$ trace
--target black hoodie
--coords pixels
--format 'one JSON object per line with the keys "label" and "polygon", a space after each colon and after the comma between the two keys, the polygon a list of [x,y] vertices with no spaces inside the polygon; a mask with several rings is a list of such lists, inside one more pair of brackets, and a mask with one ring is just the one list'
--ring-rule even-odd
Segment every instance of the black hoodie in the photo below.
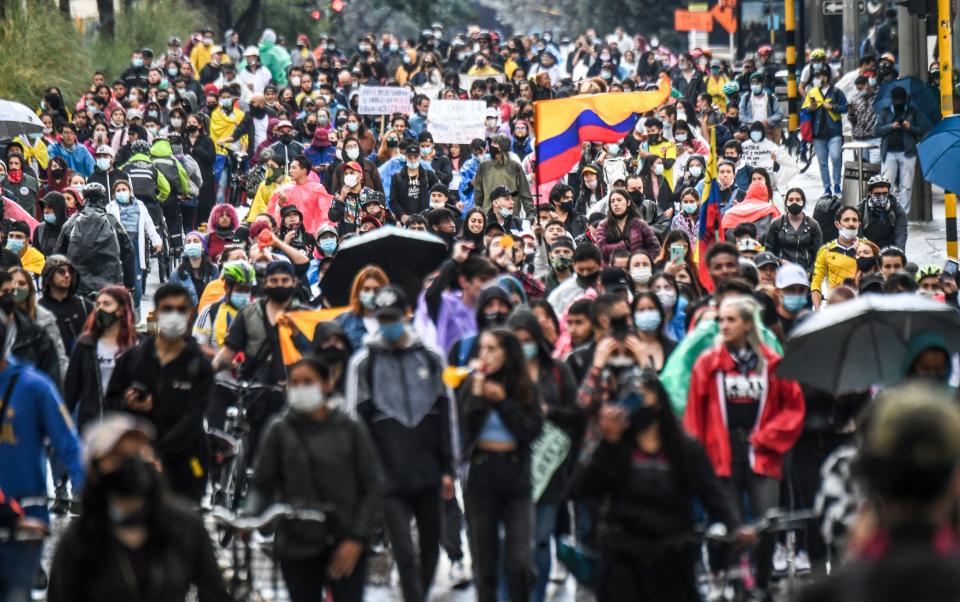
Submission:
{"label": "black hoodie", "polygon": [[66,202],[62,192],[50,191],[40,200],[41,208],[48,206],[53,209],[57,220],[52,224],[42,219],[33,234],[33,246],[45,256],[51,255],[54,251],[55,246],[63,225],[66,221]]}
{"label": "black hoodie", "polygon": [[[49,255],[46,260],[41,276],[43,284],[42,295],[38,301],[39,304],[54,314],[66,350],[68,354],[72,352],[76,340],[82,331],[88,315],[92,310],[92,304],[87,300],[80,297],[76,294],[79,281],[78,273],[72,263],[64,255]],[[72,271],[73,275],[67,296],[62,300],[57,300],[51,293],[53,273],[62,266],[66,266]]]}

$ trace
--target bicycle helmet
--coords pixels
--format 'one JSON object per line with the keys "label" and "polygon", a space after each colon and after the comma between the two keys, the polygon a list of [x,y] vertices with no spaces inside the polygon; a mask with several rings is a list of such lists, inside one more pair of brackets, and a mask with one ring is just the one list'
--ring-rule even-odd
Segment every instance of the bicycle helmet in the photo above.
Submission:
{"label": "bicycle helmet", "polygon": [[226,262],[223,266],[221,274],[226,283],[243,286],[254,286],[256,283],[256,276],[254,268],[248,262],[241,260]]}
{"label": "bicycle helmet", "polygon": [[817,60],[826,60],[826,51],[822,48],[817,48],[812,50],[810,54],[810,60],[814,61]]}
{"label": "bicycle helmet", "polygon": [[758,56],[763,56],[772,54],[772,47],[766,44],[760,46],[757,51]]}
{"label": "bicycle helmet", "polygon": [[889,188],[891,185],[889,181],[886,177],[881,174],[878,174],[873,176],[868,180],[867,185],[867,189],[871,191],[874,187],[882,185]]}
{"label": "bicycle helmet", "polygon": [[723,85],[722,90],[723,94],[728,96],[739,93],[739,85],[733,81],[729,81]]}
{"label": "bicycle helmet", "polygon": [[916,277],[917,283],[921,280],[926,277],[939,277],[941,273],[941,269],[939,266],[930,264],[922,267],[918,270]]}
{"label": "bicycle helmet", "polygon": [[150,154],[150,144],[145,140],[135,140],[131,145],[131,151],[135,154]]}
{"label": "bicycle helmet", "polygon": [[85,203],[105,203],[107,194],[105,187],[101,184],[96,182],[92,182],[84,185],[82,189],[82,195]]}

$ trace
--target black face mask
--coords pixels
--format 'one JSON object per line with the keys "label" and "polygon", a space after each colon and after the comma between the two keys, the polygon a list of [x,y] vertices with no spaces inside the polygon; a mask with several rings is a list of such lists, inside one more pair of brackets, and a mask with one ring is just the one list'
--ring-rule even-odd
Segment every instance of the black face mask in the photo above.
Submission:
{"label": "black face mask", "polygon": [[314,132],[315,132],[317,126],[316,123],[306,123],[304,126],[305,131],[312,134]]}
{"label": "black face mask", "polygon": [[599,271],[591,274],[585,275],[577,275],[576,280],[578,285],[582,288],[589,288],[595,286],[599,276]]}
{"label": "black face mask", "polygon": [[140,456],[136,455],[124,459],[118,468],[111,472],[99,474],[98,484],[106,493],[126,497],[146,496],[153,488],[156,481],[156,470]]}
{"label": "black face mask", "polygon": [[574,201],[564,201],[559,204],[561,210],[566,213],[570,213],[574,208]]}
{"label": "black face mask", "polygon": [[189,133],[194,133],[200,131],[200,126],[191,124],[186,126],[186,131]]}
{"label": "black face mask", "polygon": [[615,338],[622,339],[626,337],[630,330],[629,317],[625,315],[624,316],[610,317],[610,323],[611,333]]}
{"label": "black face mask", "polygon": [[487,327],[504,324],[509,316],[507,312],[496,312],[484,312],[483,315],[484,320]]}
{"label": "black face mask", "polygon": [[284,303],[290,300],[296,291],[296,287],[264,287],[264,292],[268,299],[276,303]]}
{"label": "black face mask", "polygon": [[315,355],[326,363],[331,364],[345,363],[349,356],[348,355],[347,351],[336,347],[324,347],[315,351]]}
{"label": "black face mask", "polygon": [[208,110],[208,113],[212,113],[218,108],[219,104],[215,102],[213,103],[208,103],[206,106]]}
{"label": "black face mask", "polygon": [[252,115],[256,118],[261,118],[265,116],[267,112],[265,107],[259,107],[255,106],[251,108]]}
{"label": "black face mask", "polygon": [[658,417],[658,408],[655,406],[650,406],[642,405],[634,411],[631,421],[631,427],[636,432],[644,431],[653,424],[655,423]]}
{"label": "black face mask", "polygon": [[391,137],[387,139],[387,146],[390,148],[395,148],[399,146],[399,140]]}
{"label": "black face mask", "polygon": [[343,117],[338,117],[335,122],[337,128],[341,128],[346,124],[347,120],[347,118]]}
{"label": "black face mask", "polygon": [[734,128],[738,127],[740,122],[739,117],[727,117],[726,120],[727,125],[733,128]]}
{"label": "black face mask", "polygon": [[117,312],[108,312],[102,309],[98,309],[95,315],[95,325],[101,330],[105,330],[114,324],[119,318]]}
{"label": "black face mask", "polygon": [[279,139],[280,141],[284,143],[288,143],[292,141],[293,137],[294,136],[290,133],[283,133],[285,134],[280,134]]}
{"label": "black face mask", "polygon": [[875,268],[877,264],[877,259],[874,257],[860,257],[856,259],[857,267],[858,271],[863,272],[867,272]]}
{"label": "black face mask", "polygon": [[648,140],[650,144],[655,144],[653,145],[659,144],[661,137],[659,134],[651,134],[649,135],[648,136]]}
{"label": "black face mask", "polygon": [[60,168],[56,168],[56,169],[51,170],[51,175],[53,178],[58,180],[64,177],[65,173],[65,170]]}
{"label": "black face mask", "polygon": [[15,308],[16,304],[15,300],[12,293],[10,293],[0,296],[0,309],[4,314],[8,315],[12,314]]}
{"label": "black face mask", "polygon": [[629,195],[632,201],[635,206],[641,206],[643,199],[643,193],[640,191],[630,191]]}
{"label": "black face mask", "polygon": [[802,214],[804,208],[802,204],[794,203],[786,204],[786,208],[789,213],[794,216]]}

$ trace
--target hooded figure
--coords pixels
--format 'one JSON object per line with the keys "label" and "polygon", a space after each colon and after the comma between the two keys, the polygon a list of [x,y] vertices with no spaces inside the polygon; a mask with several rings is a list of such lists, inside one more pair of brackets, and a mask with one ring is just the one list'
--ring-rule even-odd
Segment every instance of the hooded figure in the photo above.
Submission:
{"label": "hooded figure", "polygon": [[742,223],[754,223],[757,227],[758,240],[766,239],[767,232],[773,219],[778,218],[782,215],[779,209],[770,202],[768,189],[764,183],[754,181],[749,187],[744,200],[732,206],[723,216],[721,223],[721,228],[727,240],[733,240],[732,232],[735,227]]}
{"label": "hooded figure", "polygon": [[[470,360],[475,358],[479,350],[476,343],[480,333],[487,329],[505,325],[510,312],[514,307],[513,300],[508,292],[501,286],[497,284],[489,284],[481,290],[477,297],[476,310],[476,328],[472,333],[462,337],[453,344],[448,354],[448,364],[454,366],[466,366]],[[489,302],[494,299],[500,300],[507,306],[508,310],[504,312],[485,311]]]}
{"label": "hooded figure", "polygon": [[67,220],[66,209],[66,201],[62,193],[53,191],[46,194],[40,201],[41,209],[49,208],[53,210],[53,218],[47,218],[48,213],[44,212],[44,221],[37,226],[33,234],[33,246],[45,256],[50,256],[53,252],[62,228]]}
{"label": "hooded figure", "polygon": [[920,331],[912,336],[907,346],[902,371],[904,378],[912,378],[925,379],[938,384],[946,385],[950,382],[953,370],[953,357],[944,338],[940,333],[931,331]]}
{"label": "hooded figure", "polygon": [[[493,137],[489,146],[491,158],[480,163],[474,181],[474,205],[482,207],[486,213],[491,209],[491,194],[498,186],[504,186],[513,193],[515,201],[521,205],[526,215],[534,215],[534,209],[529,184],[521,164],[512,158],[510,151],[510,139],[506,135],[498,134]],[[519,215],[518,208],[515,203],[514,215]]]}
{"label": "hooded figure", "polygon": [[315,328],[312,341],[314,349],[314,355],[322,359],[330,366],[332,371],[339,371],[335,390],[337,394],[343,395],[345,391],[347,365],[354,350],[349,338],[340,324],[335,321],[319,322]]}

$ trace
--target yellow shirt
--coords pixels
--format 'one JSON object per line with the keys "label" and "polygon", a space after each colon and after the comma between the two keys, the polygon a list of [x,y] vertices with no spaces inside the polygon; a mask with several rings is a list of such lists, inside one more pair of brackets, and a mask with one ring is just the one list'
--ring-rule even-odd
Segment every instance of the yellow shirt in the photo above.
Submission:
{"label": "yellow shirt", "polygon": [[[215,144],[216,149],[218,154],[227,155],[226,148],[219,144],[219,141],[224,139],[232,135],[234,130],[244,118],[244,112],[235,107],[232,113],[228,115],[220,108],[214,111],[210,118],[210,135]],[[245,148],[247,144],[247,137],[243,136],[240,140],[234,141],[240,143]]]}
{"label": "yellow shirt", "polygon": [[724,85],[730,81],[726,76],[722,75],[717,76],[709,75],[706,79],[706,85],[707,93],[710,94],[712,102],[718,107],[721,112],[725,112],[727,105],[727,98],[722,89]]}
{"label": "yellow shirt", "polygon": [[194,74],[195,80],[199,75],[200,71],[210,62],[211,58],[210,48],[201,42],[193,46],[189,57],[194,69]]}
{"label": "yellow shirt", "polygon": [[[675,160],[677,155],[675,143],[663,139],[660,143],[653,145],[648,145],[648,153],[661,157],[666,160]],[[674,180],[672,174],[672,168],[667,168],[664,164],[664,170],[663,174],[672,191]]]}
{"label": "yellow shirt", "polygon": [[21,263],[23,268],[32,273],[39,276],[41,273],[45,264],[45,256],[39,251],[32,246],[28,246],[20,258]]}
{"label": "yellow shirt", "polygon": [[279,186],[289,183],[290,181],[289,177],[285,175],[277,181],[271,184],[264,180],[259,185],[253,201],[245,218],[246,223],[252,223],[259,214],[267,211],[269,201]]}
{"label": "yellow shirt", "polygon": [[471,76],[491,76],[500,74],[501,72],[496,69],[489,64],[481,68],[480,68],[475,65],[469,70],[467,74]]}
{"label": "yellow shirt", "polygon": [[857,272],[856,258],[846,253],[854,254],[856,248],[864,239],[859,239],[852,247],[846,248],[840,245],[836,239],[821,246],[816,256],[811,284],[811,291],[822,292],[823,279],[826,279],[830,290],[842,284],[848,278],[854,278]]}

